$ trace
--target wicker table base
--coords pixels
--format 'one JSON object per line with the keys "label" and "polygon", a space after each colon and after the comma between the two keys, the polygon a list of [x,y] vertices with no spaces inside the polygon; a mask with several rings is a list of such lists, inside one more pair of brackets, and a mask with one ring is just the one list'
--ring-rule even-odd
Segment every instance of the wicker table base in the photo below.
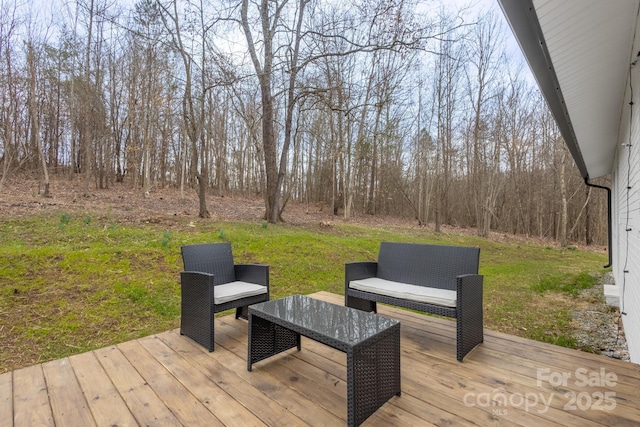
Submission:
{"label": "wicker table base", "polygon": [[301,335],[347,353],[347,421],[349,426],[358,426],[394,395],[400,396],[400,325],[399,321],[374,314],[337,305],[299,295],[294,295],[282,299],[256,304],[249,307],[248,370],[252,371],[252,364],[294,347],[301,349],[300,340]]}

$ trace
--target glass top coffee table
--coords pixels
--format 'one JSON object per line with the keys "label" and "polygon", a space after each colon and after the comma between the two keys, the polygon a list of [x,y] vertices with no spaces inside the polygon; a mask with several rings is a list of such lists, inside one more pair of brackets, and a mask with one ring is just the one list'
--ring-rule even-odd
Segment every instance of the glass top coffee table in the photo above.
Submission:
{"label": "glass top coffee table", "polygon": [[299,295],[294,295],[284,298],[256,304],[249,306],[248,315],[249,324],[247,369],[251,372],[253,364],[284,351],[296,347],[301,350],[300,335],[304,336],[346,353],[347,357],[347,417],[348,425],[359,425],[394,395],[400,395],[400,321],[358,310]]}

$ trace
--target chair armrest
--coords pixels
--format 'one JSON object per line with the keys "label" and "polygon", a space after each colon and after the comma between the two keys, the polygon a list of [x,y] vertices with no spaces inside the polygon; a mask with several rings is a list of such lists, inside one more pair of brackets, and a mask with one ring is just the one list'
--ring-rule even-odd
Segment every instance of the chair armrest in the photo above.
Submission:
{"label": "chair armrest", "polygon": [[213,305],[213,299],[214,275],[203,272],[184,271],[180,273],[181,289],[182,309],[190,311],[196,308],[204,313],[208,313],[209,305]]}
{"label": "chair armrest", "polygon": [[201,283],[206,282],[204,283],[209,283],[209,282],[213,284],[214,275],[210,273],[195,271],[182,271],[180,274],[181,284],[190,284]]}
{"label": "chair armrest", "polygon": [[269,287],[269,266],[262,264],[238,264],[234,265],[236,280],[257,284]]}
{"label": "chair armrest", "polygon": [[214,287],[214,275],[209,273],[190,271],[184,271],[180,273],[181,287],[181,305],[180,334],[185,335],[202,345],[210,351],[213,351],[214,341],[214,316],[215,312]]}

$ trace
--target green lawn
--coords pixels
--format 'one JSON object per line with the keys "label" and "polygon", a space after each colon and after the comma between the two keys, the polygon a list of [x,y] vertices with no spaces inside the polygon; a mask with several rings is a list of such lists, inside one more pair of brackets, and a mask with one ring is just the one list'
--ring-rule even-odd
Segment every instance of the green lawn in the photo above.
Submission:
{"label": "green lawn", "polygon": [[119,223],[105,216],[61,216],[0,220],[0,341],[0,372],[97,348],[166,330],[179,327],[179,273],[183,267],[179,249],[183,244],[223,241],[231,242],[236,262],[269,263],[272,299],[296,293],[306,294],[322,290],[343,295],[345,262],[376,259],[380,241],[402,241],[477,246],[481,248],[480,271],[485,277],[485,328],[572,347],[570,311],[576,289],[594,285],[606,261],[605,253],[514,243],[502,243],[462,234],[436,234],[426,228],[410,227],[373,228],[353,225],[302,226],[181,220],[170,223]]}

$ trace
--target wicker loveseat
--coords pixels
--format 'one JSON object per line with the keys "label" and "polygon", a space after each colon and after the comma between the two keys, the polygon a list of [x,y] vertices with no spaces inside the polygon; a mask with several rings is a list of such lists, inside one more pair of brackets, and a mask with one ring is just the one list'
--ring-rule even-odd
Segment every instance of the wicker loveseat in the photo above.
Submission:
{"label": "wicker loveseat", "polygon": [[377,312],[376,302],[385,303],[457,319],[457,360],[461,361],[474,348],[483,341],[483,276],[478,274],[480,248],[408,243],[382,242],[380,248],[377,262],[353,262],[345,264],[345,306],[372,312]]}

